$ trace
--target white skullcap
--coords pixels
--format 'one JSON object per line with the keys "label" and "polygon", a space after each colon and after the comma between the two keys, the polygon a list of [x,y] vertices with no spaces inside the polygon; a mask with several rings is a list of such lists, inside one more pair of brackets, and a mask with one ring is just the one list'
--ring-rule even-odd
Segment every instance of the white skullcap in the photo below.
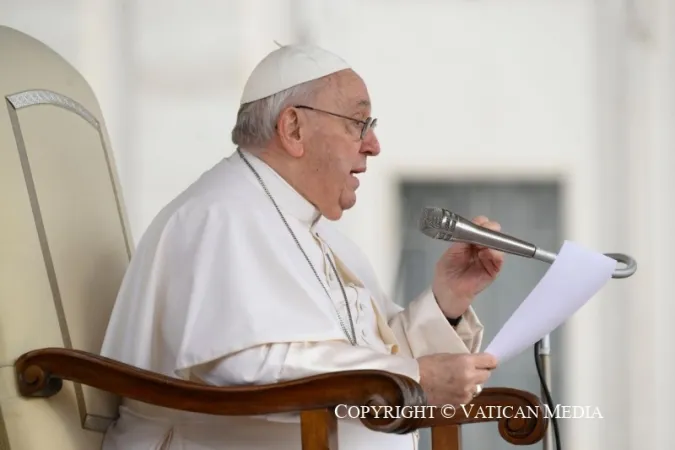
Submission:
{"label": "white skullcap", "polygon": [[303,45],[287,45],[275,50],[262,59],[254,69],[246,83],[240,102],[242,104],[264,98],[305,82],[311,81],[351,67],[340,57],[314,45]]}

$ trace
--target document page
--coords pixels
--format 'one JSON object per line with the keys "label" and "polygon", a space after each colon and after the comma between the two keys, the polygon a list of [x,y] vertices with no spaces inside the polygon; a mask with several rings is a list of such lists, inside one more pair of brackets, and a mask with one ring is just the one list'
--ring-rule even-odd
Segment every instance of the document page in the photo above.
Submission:
{"label": "document page", "polygon": [[562,324],[598,292],[610,279],[617,266],[617,261],[600,253],[589,250],[573,242],[565,241],[554,262],[540,281],[503,326],[484,352],[494,355],[501,364],[524,351]]}

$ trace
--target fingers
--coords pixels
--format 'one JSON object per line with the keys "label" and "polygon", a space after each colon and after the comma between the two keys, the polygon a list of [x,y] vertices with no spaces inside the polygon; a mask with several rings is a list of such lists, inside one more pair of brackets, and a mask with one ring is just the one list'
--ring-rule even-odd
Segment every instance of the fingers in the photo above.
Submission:
{"label": "fingers", "polygon": [[473,218],[472,221],[475,224],[479,226],[485,226],[483,225],[490,221],[489,220],[486,216],[481,215]]}
{"label": "fingers", "polygon": [[[477,225],[492,231],[501,231],[501,224],[486,217],[481,215],[474,218],[472,222]],[[493,249],[489,249],[483,246],[475,246],[480,250],[486,250],[491,258],[495,259],[492,270],[495,266],[500,266],[504,256],[503,253]],[[484,255],[484,257],[488,255]]]}
{"label": "fingers", "polygon": [[[492,374],[491,370],[497,367],[498,362],[495,356],[487,353],[465,354],[447,354],[443,353],[419,358],[420,364],[420,372],[424,372],[421,382],[426,392],[434,398],[434,402],[438,401],[447,404],[468,404],[475,398],[479,384],[483,386]],[[435,370],[428,376],[427,365],[431,365]]]}
{"label": "fingers", "polygon": [[480,371],[475,374],[471,381],[466,384],[460,394],[462,398],[460,403],[465,404],[470,403],[476,396],[482,388],[489,378],[491,372],[485,371]]}
{"label": "fingers", "polygon": [[479,353],[473,355],[474,368],[478,369],[493,370],[498,366],[498,362],[495,356],[488,353]]}
{"label": "fingers", "polygon": [[482,385],[486,383],[490,377],[492,373],[488,370],[480,370],[478,371],[477,371],[473,380],[475,384],[479,384]]}
{"label": "fingers", "polygon": [[484,269],[491,277],[495,277],[501,269],[504,261],[504,253],[493,249],[482,248],[478,251],[477,255]]}
{"label": "fingers", "polygon": [[474,393],[478,385],[482,386],[487,382],[492,374],[492,370],[497,367],[498,363],[497,359],[492,355],[485,353],[481,354],[477,354],[475,359],[476,367],[469,387]]}
{"label": "fingers", "polygon": [[475,224],[482,227],[487,228],[493,231],[501,231],[501,225],[497,222],[489,220],[486,216],[477,216],[471,221]]}

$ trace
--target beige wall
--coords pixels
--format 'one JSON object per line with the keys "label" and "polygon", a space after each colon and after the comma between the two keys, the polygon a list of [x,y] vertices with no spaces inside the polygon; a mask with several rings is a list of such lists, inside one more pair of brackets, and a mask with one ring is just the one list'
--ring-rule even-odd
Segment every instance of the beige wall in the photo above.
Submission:
{"label": "beige wall", "polygon": [[634,450],[661,449],[670,446],[668,409],[675,393],[669,383],[675,372],[669,345],[675,338],[669,281],[675,244],[667,234],[674,219],[672,200],[675,139],[675,7],[672,2],[558,1],[465,2],[384,0],[327,2],[314,0],[198,2],[128,2],[76,0],[65,2],[0,0],[0,21],[44,40],[80,69],[96,90],[106,115],[136,240],[159,208],[214,162],[232,151],[228,136],[244,79],[257,60],[274,47],[273,39],[286,44],[304,35],[346,57],[368,82],[381,125],[378,132],[384,152],[371,163],[356,206],[341,224],[370,257],[385,286],[392,286],[398,252],[396,183],[403,178],[448,179],[540,178],[561,180],[565,187],[565,236],[602,251],[628,252],[639,260],[639,274],[628,280],[616,280],[572,319],[568,344],[574,351],[566,361],[553,360],[567,366],[573,404],[599,406],[605,419],[574,422],[564,448]]}

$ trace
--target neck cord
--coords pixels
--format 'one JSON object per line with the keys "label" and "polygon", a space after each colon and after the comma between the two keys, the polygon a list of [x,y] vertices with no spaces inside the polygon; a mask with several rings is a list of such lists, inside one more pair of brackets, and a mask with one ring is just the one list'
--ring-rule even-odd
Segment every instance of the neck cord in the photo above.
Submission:
{"label": "neck cord", "polygon": [[337,279],[343,296],[349,319],[351,331],[351,336],[348,332],[343,320],[328,291],[321,280],[313,264],[299,242],[295,234],[290,227],[277,204],[261,177],[244,155],[240,149],[236,149],[240,156],[252,172],[273,204],[284,224],[298,247],[302,253],[324,291],[330,300],[336,311],[341,328],[353,346],[357,346],[356,334],[352,317],[351,311],[347,297],[343,284],[336,267],[329,254],[325,254]]}

